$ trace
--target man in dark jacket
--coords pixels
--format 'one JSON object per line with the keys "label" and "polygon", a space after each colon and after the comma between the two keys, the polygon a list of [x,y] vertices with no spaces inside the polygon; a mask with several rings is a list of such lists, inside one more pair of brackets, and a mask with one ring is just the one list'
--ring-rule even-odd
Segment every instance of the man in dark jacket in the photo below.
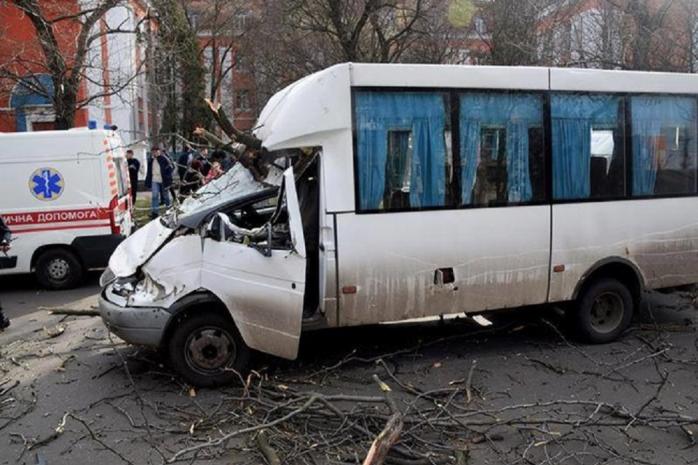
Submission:
{"label": "man in dark jacket", "polygon": [[169,194],[169,190],[172,184],[173,166],[168,156],[162,152],[158,146],[154,146],[151,151],[151,156],[148,157],[147,164],[147,171],[145,181],[145,187],[151,189],[152,194],[151,213],[151,218],[157,218],[159,211],[159,207],[161,198],[166,207],[169,207],[171,203]]}
{"label": "man in dark jacket", "polygon": [[132,202],[135,207],[136,202],[138,182],[138,178],[140,171],[140,162],[138,159],[134,158],[134,154],[133,150],[129,149],[126,152],[131,189]]}
{"label": "man in dark jacket", "polygon": [[[9,251],[10,247],[11,238],[11,234],[9,228],[5,224],[1,216],[0,218],[0,253],[5,254]],[[2,311],[2,307],[0,304],[0,332],[2,331],[10,325],[10,320],[6,317]]]}
{"label": "man in dark jacket", "polygon": [[189,147],[184,147],[186,148],[182,151],[177,160],[177,167],[178,177],[181,183],[184,178],[191,163],[193,159],[193,150]]}

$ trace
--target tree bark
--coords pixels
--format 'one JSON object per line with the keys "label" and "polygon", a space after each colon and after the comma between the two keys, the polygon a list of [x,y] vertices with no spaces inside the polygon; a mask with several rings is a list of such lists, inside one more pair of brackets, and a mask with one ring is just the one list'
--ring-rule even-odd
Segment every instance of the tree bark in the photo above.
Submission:
{"label": "tree bark", "polygon": [[381,433],[375,438],[363,462],[363,465],[382,465],[385,461],[390,450],[398,441],[402,432],[404,424],[403,420],[403,416],[392,396],[392,392],[389,386],[381,381],[377,375],[373,375],[373,379],[378,383],[385,396],[392,413]]}

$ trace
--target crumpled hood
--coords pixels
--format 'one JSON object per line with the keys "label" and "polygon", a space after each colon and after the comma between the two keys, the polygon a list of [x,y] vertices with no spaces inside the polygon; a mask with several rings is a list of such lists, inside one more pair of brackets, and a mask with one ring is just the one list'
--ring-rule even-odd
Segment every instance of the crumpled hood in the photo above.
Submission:
{"label": "crumpled hood", "polygon": [[139,266],[146,262],[168,239],[174,232],[174,230],[163,225],[159,219],[155,219],[139,229],[133,234],[126,239],[116,248],[109,261],[109,267],[116,277],[127,277],[135,274]]}

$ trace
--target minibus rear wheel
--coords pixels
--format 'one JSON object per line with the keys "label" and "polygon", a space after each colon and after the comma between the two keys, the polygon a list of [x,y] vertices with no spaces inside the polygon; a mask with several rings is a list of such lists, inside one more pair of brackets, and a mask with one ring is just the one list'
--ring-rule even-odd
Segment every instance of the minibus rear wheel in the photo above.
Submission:
{"label": "minibus rear wheel", "polygon": [[627,328],[631,322],[634,311],[634,302],[631,292],[625,284],[613,278],[600,278],[589,284],[585,288],[572,307],[568,311],[569,322],[572,330],[577,337],[584,342],[600,344],[610,342],[618,338]]}
{"label": "minibus rear wheel", "polygon": [[200,387],[212,387],[230,384],[241,379],[241,374],[248,364],[251,352],[242,339],[233,322],[230,318],[215,312],[208,311],[186,316],[177,322],[168,344],[168,351],[171,364],[175,371],[190,384]]}
{"label": "minibus rear wheel", "polygon": [[37,258],[35,270],[37,279],[44,288],[58,290],[74,288],[81,283],[84,273],[83,267],[77,256],[69,250],[61,248],[53,248],[45,251]]}

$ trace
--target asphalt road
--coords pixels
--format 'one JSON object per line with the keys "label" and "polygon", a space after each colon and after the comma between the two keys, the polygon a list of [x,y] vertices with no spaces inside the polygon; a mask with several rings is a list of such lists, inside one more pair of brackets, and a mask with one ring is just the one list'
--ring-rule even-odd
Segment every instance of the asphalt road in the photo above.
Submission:
{"label": "asphalt road", "polygon": [[[665,465],[697,463],[698,393],[698,292],[694,289],[652,294],[632,328],[615,343],[592,346],[575,344],[554,327],[553,314],[515,311],[493,317],[494,326],[486,330],[466,322],[450,322],[442,325],[373,327],[320,331],[303,335],[298,360],[288,361],[256,355],[252,361],[251,387],[193,390],[172,374],[161,354],[126,345],[108,334],[99,318],[51,316],[39,306],[86,309],[94,304],[97,276],[92,276],[85,287],[67,292],[40,292],[28,281],[3,282],[0,291],[15,319],[10,330],[0,334],[0,464],[161,464],[170,462],[218,465],[266,463],[250,433],[190,454],[181,451],[285,414],[296,405],[287,405],[283,396],[310,393],[381,396],[371,376],[378,375],[392,387],[403,411],[413,405],[406,434],[425,415],[446,421],[436,409],[451,404],[466,424],[447,433],[438,428],[427,431],[421,451],[437,440],[448,444],[447,454],[458,448],[468,464],[648,464]],[[358,463],[372,441],[370,437],[350,441],[340,424],[305,419],[286,421],[268,430],[269,440],[285,464]],[[384,421],[369,422],[374,406],[364,406],[369,428],[377,435]],[[447,393],[415,404],[415,393]],[[362,406],[340,404],[346,413]],[[472,377],[472,401],[465,393]],[[437,463],[456,463],[456,457]]]}
{"label": "asphalt road", "polygon": [[75,289],[62,291],[51,291],[43,289],[38,285],[33,275],[22,275],[0,276],[0,302],[6,315],[11,319],[32,313],[45,308],[56,307],[69,308],[73,305],[84,305],[86,299],[94,298],[95,305],[99,290],[98,281],[101,273],[97,270],[88,273],[82,286]]}

